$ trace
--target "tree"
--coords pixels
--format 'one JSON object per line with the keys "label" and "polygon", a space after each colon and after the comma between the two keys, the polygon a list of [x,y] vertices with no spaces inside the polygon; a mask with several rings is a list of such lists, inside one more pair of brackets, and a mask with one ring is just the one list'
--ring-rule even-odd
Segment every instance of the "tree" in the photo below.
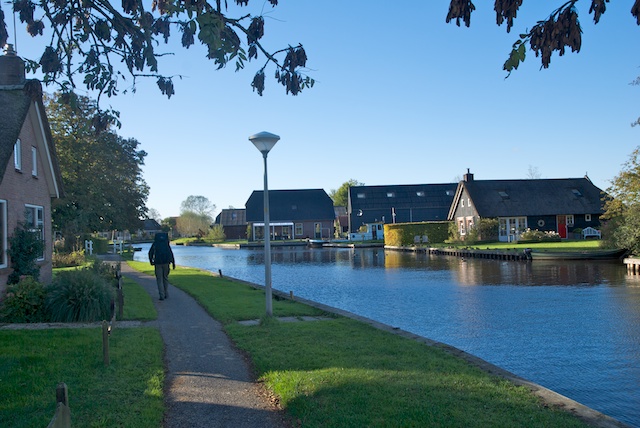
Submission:
{"label": "tree", "polygon": [[[66,95],[56,94],[45,99],[49,121],[56,148],[65,193],[64,197],[53,202],[52,213],[54,225],[71,242],[81,233],[92,232],[100,230],[114,230],[137,229],[146,212],[145,206],[149,191],[148,187],[142,176],[142,167],[147,152],[138,149],[139,143],[136,139],[125,139],[110,131],[99,131],[93,119],[97,109],[96,102],[86,97],[73,97],[70,102]],[[67,98],[63,101],[58,100],[60,96]]]}
{"label": "tree", "polygon": [[618,175],[614,178],[611,185],[607,190],[607,195],[604,206],[605,212],[601,218],[606,220],[603,232],[603,240],[607,246],[631,250],[635,254],[640,254],[640,146],[634,150]]}
{"label": "tree", "polygon": [[205,216],[209,218],[212,223],[213,215],[214,210],[215,212],[216,205],[210,202],[206,197],[198,195],[189,195],[186,200],[181,203],[181,214],[187,212],[191,212],[201,216]]}
{"label": "tree", "polygon": [[[576,5],[580,0],[568,0],[556,9],[545,19],[539,21],[517,39],[514,43],[508,58],[502,67],[509,74],[518,68],[519,64],[525,60],[527,47],[534,52],[536,57],[541,57],[542,68],[549,68],[552,54],[557,51],[561,57],[569,47],[572,52],[580,52],[582,39],[581,40],[582,29],[578,17]],[[506,29],[509,34],[523,0],[495,0],[494,7],[496,14],[496,21],[499,26],[506,22]],[[461,19],[466,26],[470,27],[471,14],[476,8],[471,0],[451,0],[446,20],[447,23],[453,21],[460,27]],[[606,10],[606,4],[610,0],[591,0],[589,14],[593,13],[594,24],[597,24]],[[640,26],[640,0],[635,0],[631,10],[631,14]]]}
{"label": "tree", "polygon": [[162,220],[162,216],[160,215],[159,211],[154,208],[149,208],[147,212],[147,218],[155,220],[159,223],[157,224],[161,224]]}
{"label": "tree", "polygon": [[534,166],[530,165],[529,164],[527,174],[527,178],[532,179],[540,179],[541,177],[541,175],[538,168]]}
{"label": "tree", "polygon": [[355,186],[364,186],[364,183],[361,183],[354,179],[351,179],[341,185],[340,188],[331,190],[329,195],[333,201],[334,206],[347,206],[348,202],[348,196],[349,188]]}
{"label": "tree", "polygon": [[211,218],[205,215],[201,215],[191,211],[183,211],[176,221],[176,227],[180,235],[190,237],[197,236],[199,239],[208,234],[209,229],[211,226]]}
{"label": "tree", "polygon": [[[120,90],[118,83],[126,80],[127,74],[133,78],[131,90],[135,90],[136,80],[141,77],[155,78],[160,92],[170,98],[174,93],[174,76],[164,76],[159,70],[159,59],[168,53],[160,51],[161,42],[168,43],[171,37],[178,37],[182,46],[187,49],[198,41],[207,47],[207,58],[213,60],[218,70],[233,62],[237,71],[243,69],[246,62],[263,57],[263,63],[250,84],[261,96],[264,90],[265,70],[271,64],[276,68],[275,77],[288,93],[295,95],[305,88],[313,86],[314,80],[300,73],[306,66],[307,56],[301,44],[269,52],[262,44],[265,28],[265,21],[262,15],[241,14],[237,9],[238,16],[229,16],[227,1],[215,0],[186,1],[182,0],[153,0],[150,11],[142,0],[123,0],[119,2],[88,0],[83,1],[69,0],[13,0],[13,9],[31,36],[44,36],[48,41],[39,60],[27,60],[27,68],[32,71],[39,69],[44,75],[44,82],[56,84],[66,93],[76,88],[76,81],[82,81],[87,89],[109,96],[116,95]],[[0,8],[0,45],[6,45],[8,35],[4,12]],[[249,0],[235,0],[236,7],[248,6]],[[274,8],[278,0],[268,0]]]}

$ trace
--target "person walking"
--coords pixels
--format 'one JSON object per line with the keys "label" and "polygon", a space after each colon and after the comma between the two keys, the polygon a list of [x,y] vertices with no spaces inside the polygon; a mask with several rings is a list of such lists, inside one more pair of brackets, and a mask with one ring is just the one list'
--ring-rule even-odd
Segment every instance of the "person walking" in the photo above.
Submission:
{"label": "person walking", "polygon": [[175,262],[174,255],[170,246],[167,233],[156,233],[153,243],[148,253],[150,264],[155,267],[155,274],[159,295],[159,301],[168,298],[168,278],[171,264],[175,271]]}

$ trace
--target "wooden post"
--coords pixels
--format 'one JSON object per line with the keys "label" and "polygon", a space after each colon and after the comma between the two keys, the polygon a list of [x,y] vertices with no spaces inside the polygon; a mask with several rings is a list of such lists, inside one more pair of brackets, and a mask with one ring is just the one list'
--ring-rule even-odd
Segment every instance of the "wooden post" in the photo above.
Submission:
{"label": "wooden post", "polygon": [[62,403],[67,406],[68,406],[68,390],[66,385],[63,381],[57,385],[56,392],[56,402],[58,403]]}
{"label": "wooden post", "polygon": [[294,294],[292,290],[290,292],[290,298],[291,300],[295,300],[294,298]]}
{"label": "wooden post", "polygon": [[123,315],[124,299],[123,289],[121,287],[117,289],[118,310],[118,319],[122,320],[123,319]]}
{"label": "wooden post", "polygon": [[218,270],[219,276],[220,277],[222,278],[223,277],[222,270],[220,269]]}
{"label": "wooden post", "polygon": [[71,421],[70,410],[68,404],[68,392],[67,387],[65,383],[58,383],[56,390],[56,411],[52,419],[47,428],[71,428]]}
{"label": "wooden post", "polygon": [[104,364],[105,366],[109,366],[110,362],[109,355],[109,328],[107,320],[103,320],[102,325],[103,352],[103,358]]}

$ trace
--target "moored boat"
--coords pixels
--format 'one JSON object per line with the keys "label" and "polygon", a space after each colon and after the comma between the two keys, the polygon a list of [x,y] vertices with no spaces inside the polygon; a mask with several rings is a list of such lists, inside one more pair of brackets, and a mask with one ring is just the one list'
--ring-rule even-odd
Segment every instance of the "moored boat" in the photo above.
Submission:
{"label": "moored boat", "polygon": [[616,249],[612,250],[598,250],[576,251],[541,251],[531,250],[530,255],[532,260],[611,260],[620,259],[626,255],[627,250],[623,249]]}

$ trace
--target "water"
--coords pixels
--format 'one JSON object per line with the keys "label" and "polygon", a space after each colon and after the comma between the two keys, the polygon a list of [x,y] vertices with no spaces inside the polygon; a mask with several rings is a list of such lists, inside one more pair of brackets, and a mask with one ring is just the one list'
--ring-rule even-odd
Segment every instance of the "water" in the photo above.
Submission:
{"label": "water", "polygon": [[[314,249],[302,247],[273,247],[272,252],[272,283],[274,288],[358,314],[461,349],[633,426],[640,426],[640,278],[628,276],[623,265],[606,262],[522,262],[470,259],[370,249]],[[264,285],[264,258],[261,250],[173,246],[177,265],[196,267]],[[147,261],[148,244],[136,256],[136,260]]]}

